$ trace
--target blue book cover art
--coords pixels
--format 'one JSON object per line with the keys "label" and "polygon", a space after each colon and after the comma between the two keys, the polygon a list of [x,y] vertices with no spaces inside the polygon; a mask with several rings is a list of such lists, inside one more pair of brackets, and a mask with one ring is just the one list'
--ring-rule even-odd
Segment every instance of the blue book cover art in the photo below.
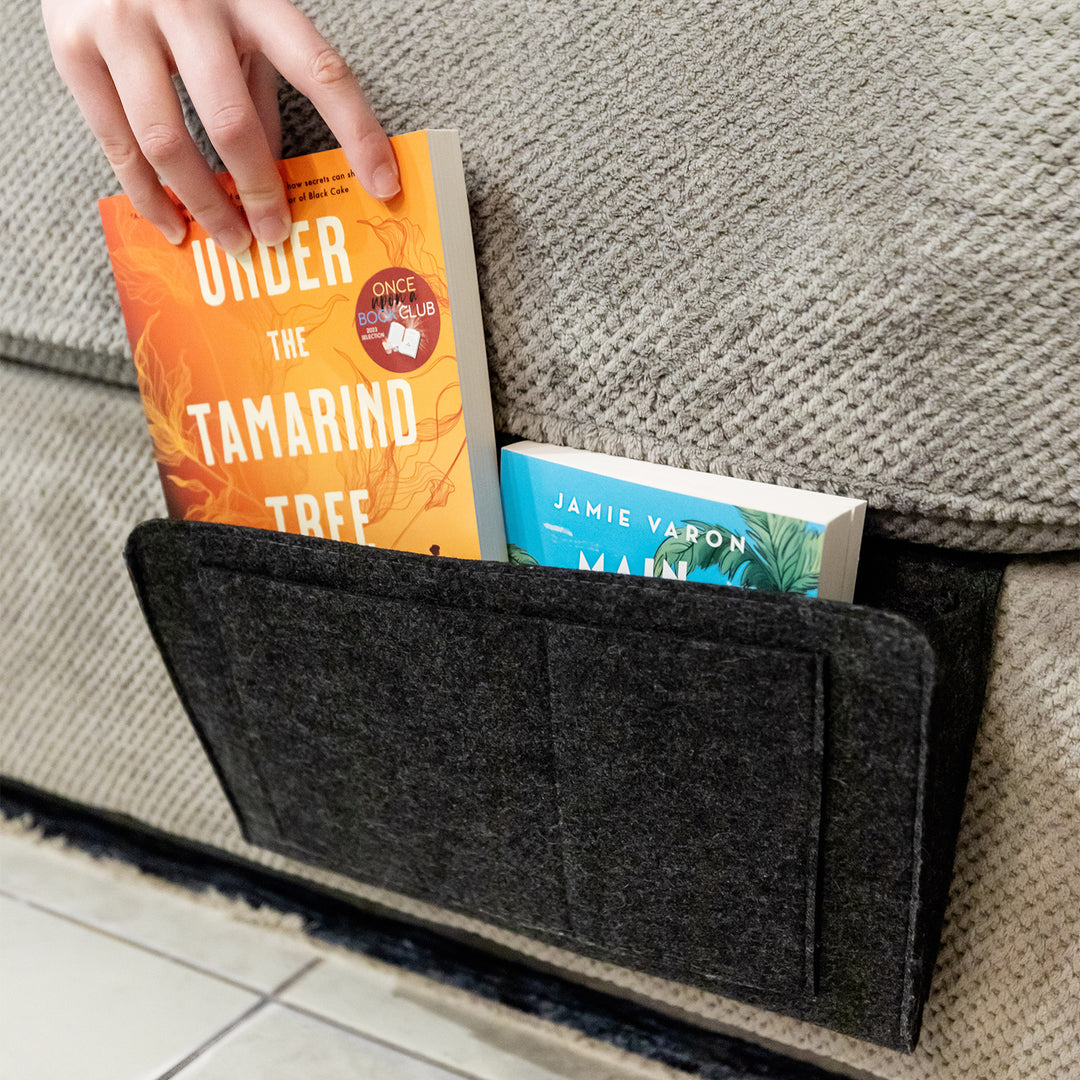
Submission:
{"label": "blue book cover art", "polygon": [[502,492],[510,562],[697,581],[817,596],[825,525],[636,483],[505,450],[502,455]]}

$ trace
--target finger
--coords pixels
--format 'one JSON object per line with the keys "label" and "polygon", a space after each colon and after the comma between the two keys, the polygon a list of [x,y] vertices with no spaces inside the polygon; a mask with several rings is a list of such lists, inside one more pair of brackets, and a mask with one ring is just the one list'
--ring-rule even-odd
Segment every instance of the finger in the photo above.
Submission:
{"label": "finger", "polygon": [[249,57],[249,65],[245,75],[248,87],[273,157],[276,161],[282,157],[282,128],[278,94],[280,82],[279,75],[270,62],[261,54],[257,53]]}
{"label": "finger", "polygon": [[178,244],[184,240],[187,230],[185,219],[159,182],[155,171],[145,158],[133,133],[107,67],[96,53],[56,49],[57,66],[91,131],[97,139],[121,186],[138,212],[158,228],[171,243]]}
{"label": "finger", "polygon": [[338,140],[364,188],[374,197],[383,200],[391,199],[400,189],[400,178],[392,147],[370,107],[357,80],[343,59],[331,48],[309,20],[286,0],[242,0],[246,27],[254,36],[257,46],[286,80],[311,100]]}
{"label": "finger", "polygon": [[187,91],[206,132],[233,179],[253,235],[262,243],[272,246],[286,240],[291,230],[291,221],[283,184],[239,60],[229,27],[212,18],[194,23],[185,17],[185,5],[175,5],[162,14],[161,27]]}
{"label": "finger", "polygon": [[161,46],[154,38],[137,32],[118,40],[102,41],[102,56],[108,66],[132,131],[144,158],[218,244],[231,254],[242,254],[251,244],[251,235],[238,209],[232,205],[190,135],[184,123],[182,111]]}

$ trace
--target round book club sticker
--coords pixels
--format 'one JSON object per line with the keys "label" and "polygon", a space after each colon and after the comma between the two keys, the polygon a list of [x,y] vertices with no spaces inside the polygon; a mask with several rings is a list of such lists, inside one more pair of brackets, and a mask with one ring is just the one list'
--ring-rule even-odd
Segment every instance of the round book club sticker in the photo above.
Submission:
{"label": "round book club sticker", "polygon": [[441,321],[439,307],[432,289],[417,272],[400,267],[391,267],[379,271],[365,282],[357,299],[355,323],[360,342],[370,357],[384,369],[397,373],[404,373],[418,369],[430,358],[438,340]]}

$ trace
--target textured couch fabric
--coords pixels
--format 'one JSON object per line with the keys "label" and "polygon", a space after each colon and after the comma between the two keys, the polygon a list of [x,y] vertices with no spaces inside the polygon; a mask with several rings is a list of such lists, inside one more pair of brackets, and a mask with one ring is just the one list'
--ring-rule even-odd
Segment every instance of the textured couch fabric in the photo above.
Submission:
{"label": "textured couch fabric", "polygon": [[[1024,554],[1008,567],[941,952],[918,1049],[907,1057],[692,988],[601,963],[446,910],[303,865],[245,844],[205,754],[174,696],[127,581],[120,552],[133,525],[164,512],[92,197],[117,188],[51,68],[35,5],[11,5],[0,46],[4,207],[0,240],[0,773],[491,943],[706,1025],[741,1032],[889,1080],[1068,1079],[1080,1072],[1080,558],[1080,5],[1073,3],[926,5],[796,3],[578,6],[536,3],[377,5],[315,0],[304,5],[362,73],[389,131],[450,125],[462,129],[498,426],[514,434],[869,498],[876,531],[917,541]],[[331,139],[304,103],[286,93],[287,153],[322,149]]]}
{"label": "textured couch fabric", "polygon": [[156,470],[149,455],[137,398],[129,392],[11,365],[1,365],[0,387],[0,590],[7,611],[0,648],[0,761],[4,774],[76,801],[129,815],[142,822],[445,928],[478,936],[590,983],[638,998],[704,1025],[740,1032],[891,1080],[1070,1080],[1080,1067],[1075,1004],[1080,988],[1080,716],[1080,560],[1073,553],[1018,559],[1007,570],[997,625],[987,702],[976,746],[944,935],[919,1045],[912,1056],[899,1054],[694,989],[590,960],[471,919],[297,863],[243,843],[229,804],[168,680],[122,566],[122,551],[133,522],[162,514]]}
{"label": "textured couch fabric", "polygon": [[[456,0],[417,5],[313,0],[305,5],[367,80],[375,109],[390,131],[446,126],[462,129],[498,426],[513,434],[868,498],[880,527],[910,539],[1016,551],[1080,548],[1076,371],[1080,358],[1080,172],[1080,12],[1073,3],[924,5],[799,3],[631,4],[472,3]],[[92,197],[116,188],[52,71],[32,4],[10,16],[0,48],[5,85],[4,242],[0,264],[0,349],[9,355],[130,385],[133,381]],[[289,153],[330,145],[322,123],[292,95],[285,120]]]}

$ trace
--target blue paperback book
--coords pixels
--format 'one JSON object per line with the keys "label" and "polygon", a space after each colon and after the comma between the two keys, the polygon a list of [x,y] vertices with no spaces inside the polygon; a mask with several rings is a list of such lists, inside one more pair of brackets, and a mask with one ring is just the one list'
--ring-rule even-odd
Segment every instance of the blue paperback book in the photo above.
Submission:
{"label": "blue paperback book", "polygon": [[733,585],[850,601],[853,593],[865,510],[865,501],[697,472],[540,443],[520,442],[502,449],[501,480],[509,557],[514,562]]}

